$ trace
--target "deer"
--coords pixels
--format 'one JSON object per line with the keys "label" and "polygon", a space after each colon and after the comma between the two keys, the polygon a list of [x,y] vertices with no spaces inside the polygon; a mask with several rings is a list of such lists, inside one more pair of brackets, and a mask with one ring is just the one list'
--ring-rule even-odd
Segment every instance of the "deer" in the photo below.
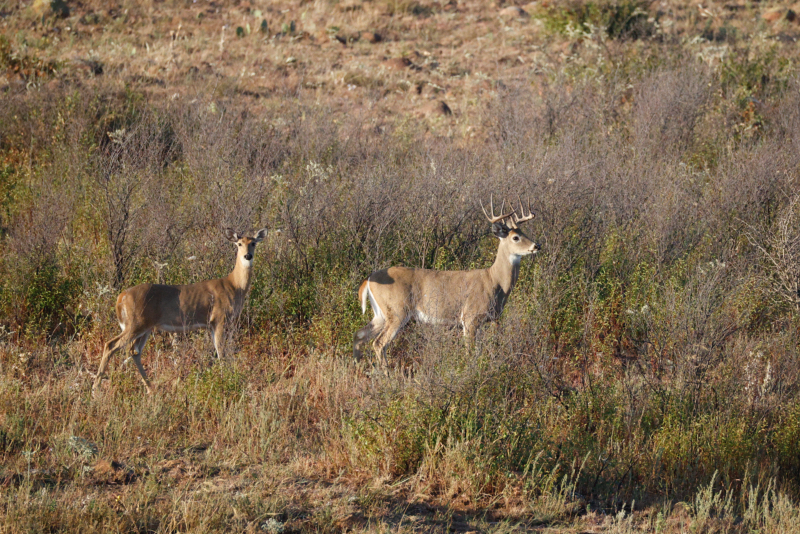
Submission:
{"label": "deer", "polygon": [[148,394],[153,393],[141,360],[143,348],[154,329],[170,332],[186,332],[205,328],[213,333],[213,341],[217,358],[222,358],[222,344],[225,328],[235,321],[241,312],[251,285],[255,246],[267,237],[267,228],[260,229],[253,237],[248,237],[227,227],[224,232],[227,239],[237,246],[236,263],[231,273],[222,278],[203,281],[187,285],[142,284],[123,290],[116,299],[116,313],[122,332],[106,343],[93,387],[93,392],[97,390],[112,355],[118,351],[130,346],[133,360],[140,374]]}
{"label": "deer", "polygon": [[492,233],[499,241],[496,257],[492,266],[484,269],[444,271],[398,266],[373,272],[360,285],[358,292],[363,314],[370,303],[374,317],[369,323],[354,334],[353,358],[360,362],[365,344],[374,339],[373,348],[382,367],[386,367],[386,347],[412,318],[419,323],[449,326],[460,326],[469,345],[474,345],[478,329],[484,323],[498,319],[519,276],[520,262],[523,257],[537,253],[542,247],[522,233],[518,226],[536,217],[529,204],[527,216],[520,198],[520,214],[511,206],[511,211],[504,213],[505,200],[500,209],[500,215],[495,215],[493,201],[490,195],[490,215],[480,201],[482,211],[490,223]]}

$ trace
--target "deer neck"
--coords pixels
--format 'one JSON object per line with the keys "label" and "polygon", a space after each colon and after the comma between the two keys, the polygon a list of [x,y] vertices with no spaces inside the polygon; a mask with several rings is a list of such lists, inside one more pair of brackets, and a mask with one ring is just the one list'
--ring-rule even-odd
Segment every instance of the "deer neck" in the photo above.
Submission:
{"label": "deer neck", "polygon": [[252,269],[252,265],[248,266],[244,264],[241,257],[237,256],[236,264],[232,272],[228,276],[229,282],[236,292],[240,294],[245,293],[249,290],[251,283]]}
{"label": "deer neck", "polygon": [[494,264],[489,269],[489,273],[493,282],[497,288],[501,289],[504,294],[508,295],[515,285],[518,278],[521,256],[511,253],[501,241]]}

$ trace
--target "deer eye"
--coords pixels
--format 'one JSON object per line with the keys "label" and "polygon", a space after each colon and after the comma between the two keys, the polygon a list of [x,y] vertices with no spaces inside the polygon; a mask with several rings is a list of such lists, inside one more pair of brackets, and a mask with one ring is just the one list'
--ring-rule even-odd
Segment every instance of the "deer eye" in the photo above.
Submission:
{"label": "deer eye", "polygon": [[519,236],[515,235],[516,236],[513,236],[512,240],[516,242],[520,240]]}

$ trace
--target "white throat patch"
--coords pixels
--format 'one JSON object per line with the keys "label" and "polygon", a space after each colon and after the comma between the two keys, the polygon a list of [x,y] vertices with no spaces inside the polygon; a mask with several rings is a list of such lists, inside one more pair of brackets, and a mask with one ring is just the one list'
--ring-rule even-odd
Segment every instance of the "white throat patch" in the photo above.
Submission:
{"label": "white throat patch", "polygon": [[509,260],[512,265],[513,266],[518,266],[521,260],[521,255],[515,254],[510,254],[509,256]]}

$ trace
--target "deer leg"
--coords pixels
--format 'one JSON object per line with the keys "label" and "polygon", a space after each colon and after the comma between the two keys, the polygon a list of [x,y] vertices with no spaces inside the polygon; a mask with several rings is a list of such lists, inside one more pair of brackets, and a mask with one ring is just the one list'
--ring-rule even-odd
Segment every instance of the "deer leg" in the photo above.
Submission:
{"label": "deer leg", "polygon": [[374,338],[379,335],[384,326],[384,322],[373,319],[364,327],[360,329],[355,333],[353,343],[353,357],[356,362],[359,362],[362,356],[364,345]]}
{"label": "deer leg", "polygon": [[150,336],[150,332],[148,331],[135,340],[134,344],[132,358],[142,378],[148,394],[152,394],[152,390],[141,361],[141,355],[145,344]]}
{"label": "deer leg", "polygon": [[478,327],[477,321],[467,320],[462,323],[463,329],[463,337],[468,349],[471,351],[473,350],[476,344],[476,339]]}
{"label": "deer leg", "polygon": [[122,348],[128,345],[132,340],[125,330],[122,333],[110,340],[105,344],[103,354],[92,389],[95,390],[99,385],[108,365],[111,356]]}
{"label": "deer leg", "polygon": [[383,329],[380,334],[374,342],[373,347],[378,358],[379,364],[385,368],[387,367],[387,362],[385,356],[386,347],[396,336],[408,321],[410,317],[407,317],[403,320],[391,319],[387,321]]}
{"label": "deer leg", "polygon": [[223,349],[224,321],[221,320],[214,322],[211,326],[213,333],[213,340],[217,357],[218,359],[222,359]]}

